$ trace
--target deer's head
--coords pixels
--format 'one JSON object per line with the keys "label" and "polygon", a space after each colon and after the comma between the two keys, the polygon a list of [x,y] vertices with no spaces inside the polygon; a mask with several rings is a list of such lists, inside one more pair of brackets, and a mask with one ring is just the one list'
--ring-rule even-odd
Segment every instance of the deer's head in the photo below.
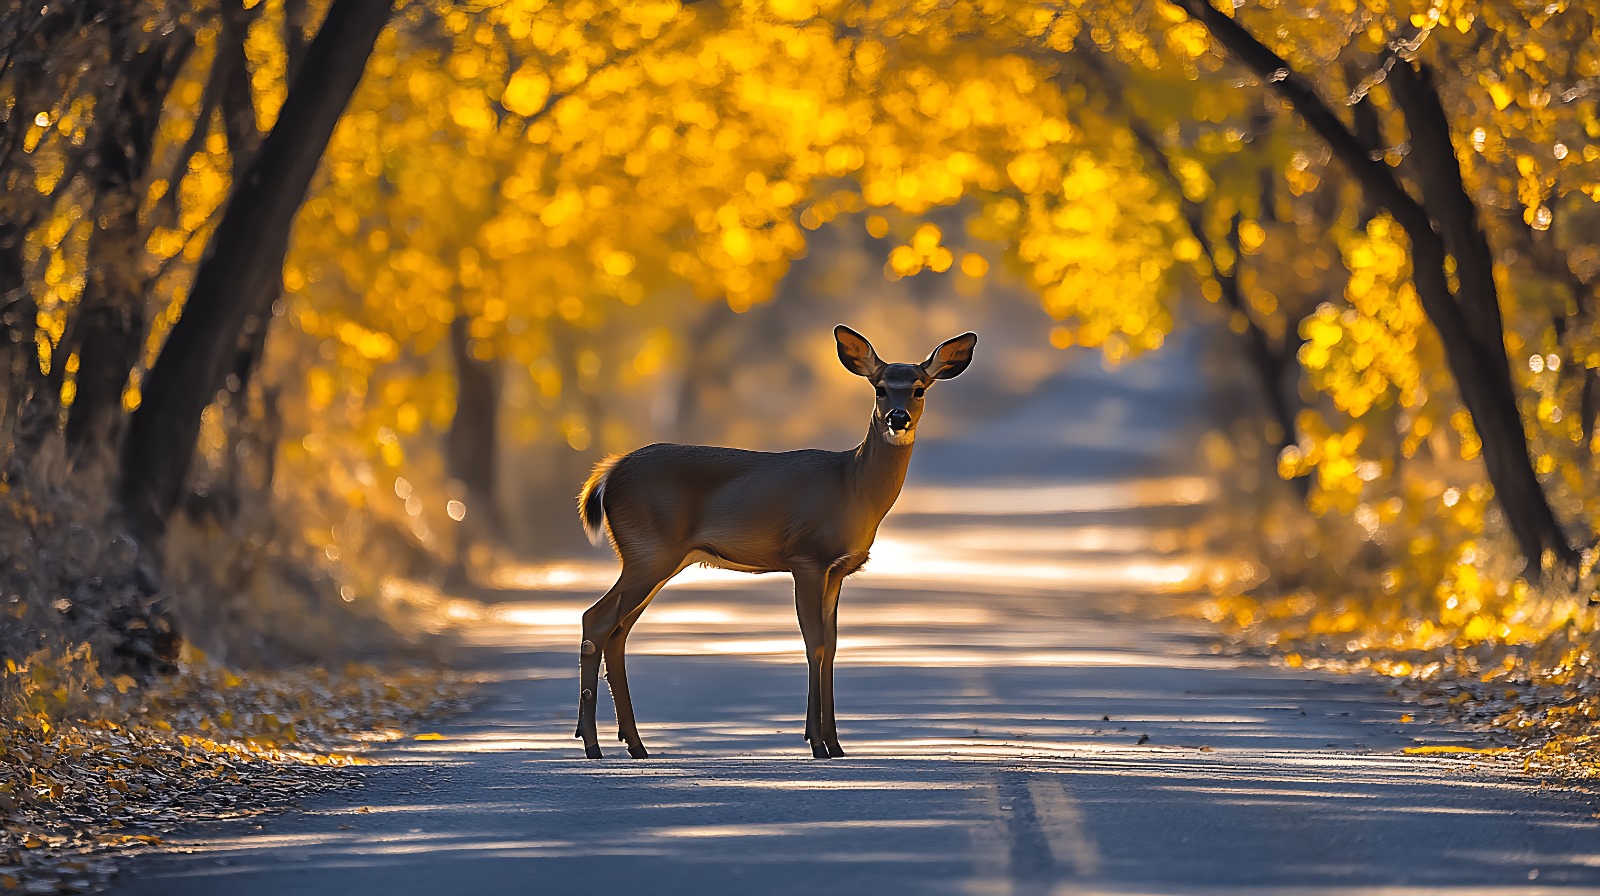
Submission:
{"label": "deer's head", "polygon": [[971,361],[978,335],[968,332],[943,342],[920,364],[882,362],[867,339],[848,327],[839,324],[834,330],[839,358],[846,369],[869,380],[876,390],[875,428],[890,445],[907,446],[914,441],[916,427],[923,412],[925,391],[937,380],[953,378],[965,370]]}

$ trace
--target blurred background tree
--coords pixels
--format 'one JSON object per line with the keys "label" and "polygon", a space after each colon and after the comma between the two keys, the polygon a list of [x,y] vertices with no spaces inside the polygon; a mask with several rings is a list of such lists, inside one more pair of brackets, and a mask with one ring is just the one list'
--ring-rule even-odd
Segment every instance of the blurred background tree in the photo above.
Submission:
{"label": "blurred background tree", "polygon": [[[856,417],[787,412],[835,405],[821,333],[837,319],[1017,332],[1014,387],[1022,394],[1051,372],[1048,351],[1088,346],[1112,364],[1161,346],[1175,325],[1217,323],[1217,350],[1255,384],[1257,399],[1237,427],[1241,482],[1265,470],[1294,484],[1277,511],[1248,521],[1266,537],[1263,593],[1371,596],[1372,612],[1429,621],[1433,633],[1500,625],[1532,600],[1545,573],[1586,574],[1596,512],[1597,247],[1599,22],[1582,4],[1287,0],[1218,10],[1203,0],[900,3],[365,0],[195,0],[180,3],[90,1],[0,10],[0,284],[5,478],[17,507],[78,495],[75,513],[16,523],[15,544],[92,520],[134,580],[222,564],[221,588],[256,594],[262,569],[318,566],[346,601],[373,593],[381,576],[453,566],[464,577],[509,553],[564,552],[579,532],[560,507],[594,456],[661,438],[726,440],[761,448],[856,437]],[[148,582],[133,618],[155,618]],[[749,384],[784,384],[781,403]]]}

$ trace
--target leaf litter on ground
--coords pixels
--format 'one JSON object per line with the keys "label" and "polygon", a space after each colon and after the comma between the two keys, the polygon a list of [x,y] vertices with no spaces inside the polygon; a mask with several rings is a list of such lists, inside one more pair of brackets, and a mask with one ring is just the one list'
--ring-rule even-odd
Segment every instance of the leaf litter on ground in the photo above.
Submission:
{"label": "leaf litter on ground", "polygon": [[[1569,595],[1541,595],[1536,612],[1514,608],[1492,625],[1475,625],[1480,616],[1453,627],[1398,613],[1365,612],[1354,599],[1338,602],[1339,613],[1325,612],[1322,601],[1298,595],[1281,598],[1235,593],[1211,595],[1194,605],[1193,613],[1219,626],[1231,650],[1267,656],[1290,668],[1349,674],[1375,674],[1391,680],[1394,695],[1427,721],[1452,721],[1475,732],[1472,743],[1429,743],[1429,726],[1419,730],[1416,744],[1404,751],[1413,755],[1466,755],[1521,767],[1528,774],[1571,782],[1600,777],[1600,664],[1596,664],[1598,623],[1593,607]],[[1413,721],[1409,712],[1398,721]]]}
{"label": "leaf litter on ground", "polygon": [[0,719],[0,891],[36,894],[92,892],[103,886],[124,856],[161,846],[164,835],[193,822],[247,817],[286,809],[315,794],[363,783],[363,752],[373,744],[399,739],[425,721],[460,709],[464,703],[465,683],[439,671],[386,669],[353,663],[337,671],[297,669],[239,674],[188,648],[177,673],[139,687],[123,675],[107,681],[78,669],[85,686],[69,690],[47,655],[0,667],[0,681],[25,709]]}

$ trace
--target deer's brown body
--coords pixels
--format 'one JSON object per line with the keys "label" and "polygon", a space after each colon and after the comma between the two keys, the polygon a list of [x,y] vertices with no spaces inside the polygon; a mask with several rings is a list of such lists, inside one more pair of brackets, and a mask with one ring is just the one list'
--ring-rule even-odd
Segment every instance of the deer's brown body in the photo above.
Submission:
{"label": "deer's brown body", "polygon": [[594,709],[600,661],[603,654],[618,716],[619,735],[635,758],[648,757],[637,730],[625,678],[626,636],[658,589],[687,565],[699,563],[748,572],[792,572],[796,586],[796,604],[810,671],[806,736],[816,757],[842,756],[834,718],[832,676],[837,637],[837,607],[842,581],[865,563],[878,528],[903,486],[925,389],[936,379],[953,377],[968,365],[976,335],[966,334],[943,344],[921,365],[881,363],[861,336],[843,327],[836,329],[840,356],[848,368],[874,382],[878,396],[868,434],[859,447],[846,451],[803,450],[777,453],[659,443],[598,464],[579,496],[580,515],[593,537],[606,529],[623,565],[618,582],[584,614],[578,730],[590,758],[600,758]]}

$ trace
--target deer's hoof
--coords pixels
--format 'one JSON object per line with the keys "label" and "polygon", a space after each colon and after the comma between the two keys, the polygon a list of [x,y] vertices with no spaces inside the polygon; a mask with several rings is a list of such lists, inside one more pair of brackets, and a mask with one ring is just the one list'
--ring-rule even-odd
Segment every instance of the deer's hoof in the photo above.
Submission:
{"label": "deer's hoof", "polygon": [[587,744],[585,748],[586,757],[590,759],[603,759],[603,754],[600,748],[597,744]]}
{"label": "deer's hoof", "polygon": [[631,758],[638,759],[646,759],[650,758],[650,754],[642,744],[635,745],[629,744],[628,751]]}
{"label": "deer's hoof", "polygon": [[826,743],[828,753],[831,758],[841,758],[846,755],[841,746],[835,742]]}

